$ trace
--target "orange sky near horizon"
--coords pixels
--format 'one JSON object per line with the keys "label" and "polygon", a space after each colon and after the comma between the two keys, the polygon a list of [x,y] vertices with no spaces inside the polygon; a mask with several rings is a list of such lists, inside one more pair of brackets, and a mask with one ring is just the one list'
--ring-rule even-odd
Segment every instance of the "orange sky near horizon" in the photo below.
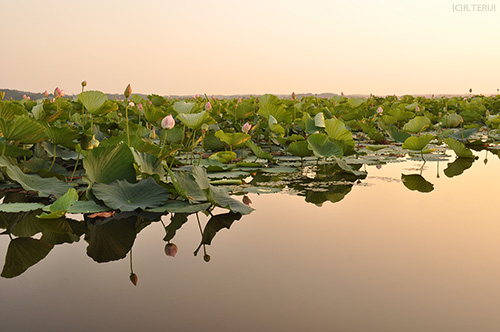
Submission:
{"label": "orange sky near horizon", "polygon": [[0,87],[35,92],[52,91],[57,85],[70,94],[81,92],[80,81],[87,80],[89,90],[99,90],[110,93],[121,93],[129,82],[136,93],[169,95],[216,94],[309,93],[386,94],[466,94],[471,87],[478,94],[495,94],[500,86],[500,42],[500,5],[495,1],[486,2],[482,8],[472,3],[386,0],[374,2],[365,0],[354,2],[339,0],[238,1],[218,0],[167,1],[147,0],[139,3],[128,0],[118,1],[81,0],[69,2],[58,0],[39,1],[21,0],[4,4],[0,28],[3,32],[2,41]]}

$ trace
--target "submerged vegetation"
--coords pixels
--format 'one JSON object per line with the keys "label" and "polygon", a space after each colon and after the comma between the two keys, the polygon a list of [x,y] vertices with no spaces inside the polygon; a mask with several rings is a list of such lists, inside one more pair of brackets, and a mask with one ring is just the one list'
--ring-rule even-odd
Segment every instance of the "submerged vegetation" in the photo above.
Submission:
{"label": "submerged vegetation", "polygon": [[[11,239],[2,276],[9,278],[19,275],[45,257],[56,244],[76,242],[83,235],[88,244],[87,254],[98,262],[122,259],[131,251],[136,235],[143,228],[169,214],[171,222],[164,226],[167,255],[174,256],[178,249],[171,241],[190,214],[195,214],[203,237],[194,255],[203,247],[205,261],[211,260],[206,250],[216,233],[252,211],[247,193],[266,193],[286,190],[306,197],[306,201],[319,205],[342,200],[356,182],[367,177],[362,165],[380,165],[407,157],[425,160],[444,160],[449,149],[458,157],[444,172],[449,177],[459,175],[476,160],[471,150],[487,149],[498,155],[500,116],[500,97],[475,96],[430,98],[407,96],[356,98],[336,96],[330,99],[311,97],[284,99],[271,95],[241,99],[218,99],[205,96],[181,100],[171,99],[152,94],[145,98],[133,94],[130,85],[125,90],[123,100],[110,100],[101,91],[84,91],[86,84],[82,84],[82,93],[74,100],[67,99],[59,88],[54,91],[55,98],[34,100],[0,101],[0,189],[3,199],[0,209],[0,226]],[[425,192],[433,191],[433,185],[418,174],[401,174],[402,183],[409,189]],[[199,212],[210,218],[203,230],[199,220]],[[82,214],[83,222],[70,219],[67,214]],[[137,276],[131,270],[131,282],[137,284]]]}

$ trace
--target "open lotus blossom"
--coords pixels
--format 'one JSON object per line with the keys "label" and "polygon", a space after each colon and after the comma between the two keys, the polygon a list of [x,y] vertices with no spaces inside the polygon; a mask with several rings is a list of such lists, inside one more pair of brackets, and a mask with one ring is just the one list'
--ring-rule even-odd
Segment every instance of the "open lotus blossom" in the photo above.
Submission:
{"label": "open lotus blossom", "polygon": [[377,109],[377,113],[380,114],[384,113],[383,112],[383,108],[382,107],[378,107]]}
{"label": "open lotus blossom", "polygon": [[209,111],[212,109],[212,105],[209,100],[205,105],[205,110]]}
{"label": "open lotus blossom", "polygon": [[247,122],[242,126],[242,132],[244,133],[248,133],[250,130],[252,126]]}
{"label": "open lotus blossom", "polygon": [[176,254],[178,250],[178,248],[175,244],[171,243],[167,243],[165,247],[165,252],[167,256],[175,257]]}
{"label": "open lotus blossom", "polygon": [[175,125],[175,121],[172,115],[168,115],[162,119],[161,124],[162,128],[168,130],[172,129]]}
{"label": "open lotus blossom", "polygon": [[58,87],[56,87],[54,91],[54,96],[56,97],[60,97],[62,94],[61,89]]}

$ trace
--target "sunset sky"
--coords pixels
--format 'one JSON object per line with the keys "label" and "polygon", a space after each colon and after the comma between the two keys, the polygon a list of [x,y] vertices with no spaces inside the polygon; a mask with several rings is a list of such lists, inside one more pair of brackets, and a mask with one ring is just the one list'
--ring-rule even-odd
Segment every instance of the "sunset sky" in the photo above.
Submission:
{"label": "sunset sky", "polygon": [[89,90],[99,90],[110,93],[122,93],[127,84],[131,83],[134,93],[170,95],[214,94],[313,93],[327,92],[353,94],[466,94],[471,87],[475,93],[494,94],[500,86],[500,0],[485,1],[481,7],[472,2],[436,1],[425,0],[421,1],[267,0],[240,1],[218,0],[145,0],[141,1],[79,0],[68,1],[56,0],[16,0],[2,3],[1,20],[0,87],[35,92],[52,91],[57,85],[70,94],[81,92],[80,81],[87,80]]}

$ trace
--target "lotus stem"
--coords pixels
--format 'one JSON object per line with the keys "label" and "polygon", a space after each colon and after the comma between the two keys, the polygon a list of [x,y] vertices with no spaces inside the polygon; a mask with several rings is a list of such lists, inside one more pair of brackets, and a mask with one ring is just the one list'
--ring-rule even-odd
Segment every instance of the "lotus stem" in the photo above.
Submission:
{"label": "lotus stem", "polygon": [[132,247],[130,250],[130,256],[129,254],[130,258],[130,265],[131,275],[133,272],[133,268],[132,253]]}
{"label": "lotus stem", "polygon": [[5,140],[4,145],[2,151],[2,156],[4,156],[6,151],[7,142]]}
{"label": "lotus stem", "polygon": [[164,148],[166,144],[167,138],[167,134],[168,130],[163,130],[165,131],[164,136],[164,137],[161,148],[158,158],[159,157],[160,159]]}
{"label": "lotus stem", "polygon": [[78,154],[74,169],[73,170],[71,177],[70,182],[72,182],[77,168],[81,153],[81,151],[79,151]]}
{"label": "lotus stem", "polygon": [[50,172],[53,167],[55,163],[56,157],[56,144],[54,144],[53,157],[52,163],[48,171]]}
{"label": "lotus stem", "polygon": [[127,99],[125,100],[126,104],[126,111],[125,109],[126,115],[125,113],[126,117],[125,116],[126,123],[127,140],[127,145],[130,146],[130,138],[129,131],[128,114],[128,106]]}

